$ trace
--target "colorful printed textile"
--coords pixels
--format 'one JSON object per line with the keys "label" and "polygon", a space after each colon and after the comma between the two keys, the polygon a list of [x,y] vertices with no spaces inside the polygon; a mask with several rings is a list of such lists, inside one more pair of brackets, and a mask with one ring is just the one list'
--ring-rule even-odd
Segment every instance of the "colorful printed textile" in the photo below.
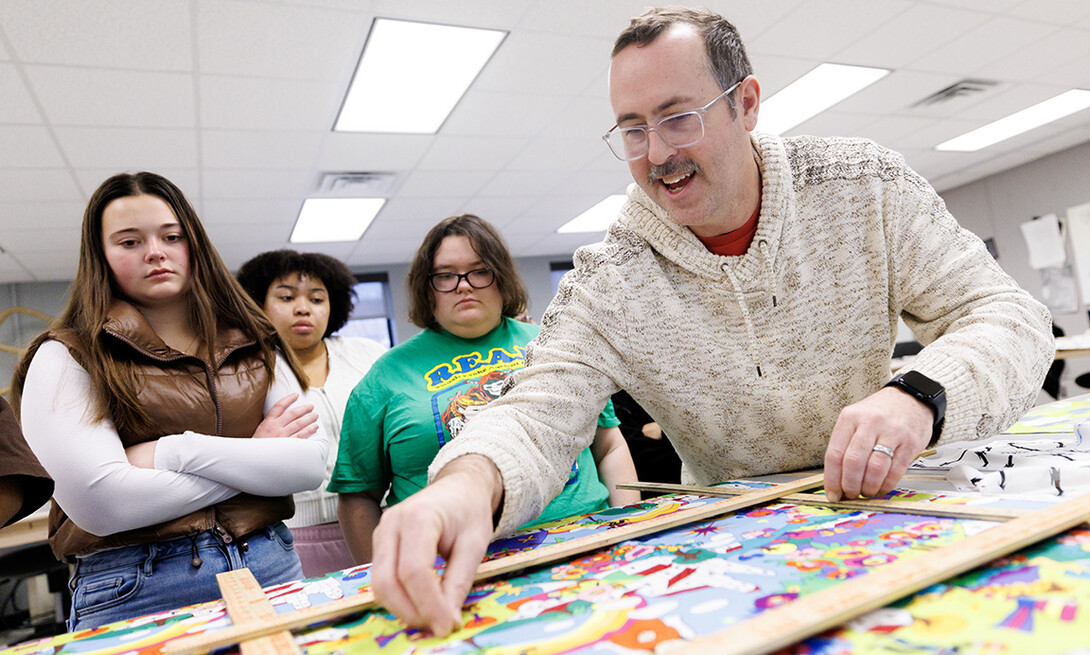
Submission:
{"label": "colorful printed textile", "polygon": [[[641,652],[674,647],[691,638],[711,633],[797,597],[825,589],[891,562],[921,556],[990,527],[990,522],[843,510],[778,503],[621,543],[570,561],[478,585],[471,594],[462,630],[442,640],[404,629],[383,610],[339,620],[296,634],[297,643],[310,655],[329,653],[510,653]],[[1025,645],[1048,643],[1047,653],[1075,649],[1090,630],[1090,530],[1078,529],[855,621],[852,625],[795,646],[792,653],[903,652],[969,652],[1042,652]],[[167,639],[230,625],[222,602],[213,602],[14,647],[4,655],[63,655],[77,652],[160,654]],[[492,544],[490,557],[498,557],[599,532],[623,520],[639,522],[721,499],[680,494],[526,530]],[[279,614],[359,593],[369,583],[366,565],[265,590]],[[898,492],[892,497],[942,504],[971,504],[980,499]]]}

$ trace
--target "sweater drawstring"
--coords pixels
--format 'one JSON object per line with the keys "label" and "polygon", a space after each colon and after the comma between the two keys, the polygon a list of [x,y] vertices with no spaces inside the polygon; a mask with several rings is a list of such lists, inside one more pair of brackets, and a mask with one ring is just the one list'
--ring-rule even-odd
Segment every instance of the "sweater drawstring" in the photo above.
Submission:
{"label": "sweater drawstring", "polygon": [[[729,265],[723,264],[721,268],[731,282],[745,325],[750,346],[747,350],[755,354],[759,354],[760,348],[757,338],[752,316],[738,280],[735,274]],[[772,307],[778,307],[777,291],[770,258],[768,251],[768,245],[766,239],[761,239],[758,243],[758,247],[761,257],[764,271],[771,293]],[[758,377],[764,376],[759,357],[755,363]]]}
{"label": "sweater drawstring", "polygon": [[776,308],[778,304],[776,284],[772,269],[771,258],[768,252],[768,245],[767,240],[763,239],[758,241],[758,247],[762,257],[762,261],[764,265],[764,270],[771,292],[772,305]]}
{"label": "sweater drawstring", "polygon": [[191,542],[192,550],[192,558],[191,563],[194,568],[199,568],[202,566],[203,562],[199,555],[197,543],[197,533],[187,535]]}
{"label": "sweater drawstring", "polygon": [[[735,292],[736,298],[741,310],[750,345],[749,352],[757,352],[758,346],[755,330],[749,309],[736,276],[728,264],[723,264],[722,269],[730,280]],[[756,368],[758,377],[762,377],[762,371],[759,359],[756,363]]]}

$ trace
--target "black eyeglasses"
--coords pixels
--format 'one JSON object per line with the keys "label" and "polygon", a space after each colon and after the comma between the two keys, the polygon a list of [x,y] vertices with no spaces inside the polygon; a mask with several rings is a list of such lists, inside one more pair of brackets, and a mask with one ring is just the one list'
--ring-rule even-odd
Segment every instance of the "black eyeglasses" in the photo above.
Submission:
{"label": "black eyeglasses", "polygon": [[444,293],[456,290],[463,278],[471,287],[477,289],[487,288],[494,283],[495,275],[491,269],[483,268],[470,271],[464,274],[450,273],[438,273],[430,275],[428,279],[431,286],[435,291]]}

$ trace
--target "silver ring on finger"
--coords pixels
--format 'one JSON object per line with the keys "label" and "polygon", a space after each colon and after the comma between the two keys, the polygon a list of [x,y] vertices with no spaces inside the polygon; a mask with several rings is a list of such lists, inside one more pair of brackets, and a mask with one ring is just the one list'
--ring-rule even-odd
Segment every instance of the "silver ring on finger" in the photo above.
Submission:
{"label": "silver ring on finger", "polygon": [[875,444],[872,449],[872,451],[884,454],[888,456],[892,459],[894,456],[894,450],[886,446],[879,444]]}

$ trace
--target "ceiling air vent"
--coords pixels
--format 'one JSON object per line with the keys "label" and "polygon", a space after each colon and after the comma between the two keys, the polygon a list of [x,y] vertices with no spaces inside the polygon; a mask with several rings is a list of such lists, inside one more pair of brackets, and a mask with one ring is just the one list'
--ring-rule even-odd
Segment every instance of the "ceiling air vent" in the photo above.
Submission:
{"label": "ceiling air vent", "polygon": [[995,81],[975,79],[964,79],[940,90],[914,103],[912,107],[921,107],[944,103],[954,100],[982,94],[994,89],[999,85]]}
{"label": "ceiling air vent", "polygon": [[397,178],[396,174],[387,172],[327,172],[322,174],[319,180],[317,191],[318,195],[329,197],[388,197],[392,194],[393,188]]}

